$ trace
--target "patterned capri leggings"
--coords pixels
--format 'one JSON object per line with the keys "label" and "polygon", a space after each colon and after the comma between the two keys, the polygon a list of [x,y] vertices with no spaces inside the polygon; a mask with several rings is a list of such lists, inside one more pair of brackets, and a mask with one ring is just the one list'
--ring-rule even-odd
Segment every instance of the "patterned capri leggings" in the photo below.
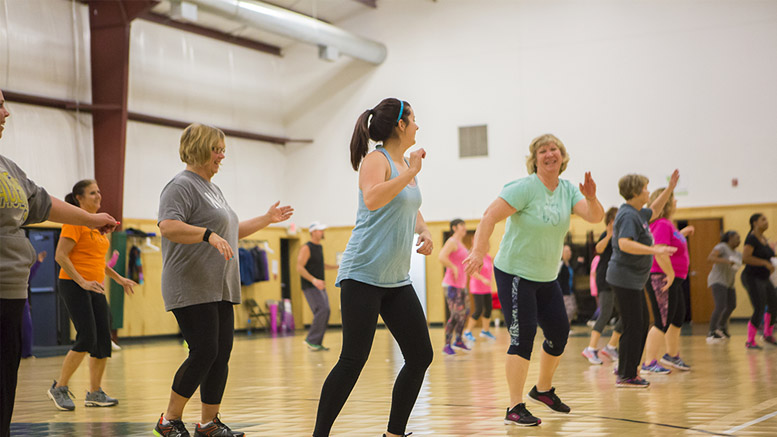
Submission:
{"label": "patterned capri leggings", "polygon": [[457,340],[462,336],[462,332],[469,313],[467,294],[467,289],[448,286],[446,290],[446,299],[448,307],[450,313],[450,317],[446,323],[445,334],[446,344],[450,345],[455,330]]}

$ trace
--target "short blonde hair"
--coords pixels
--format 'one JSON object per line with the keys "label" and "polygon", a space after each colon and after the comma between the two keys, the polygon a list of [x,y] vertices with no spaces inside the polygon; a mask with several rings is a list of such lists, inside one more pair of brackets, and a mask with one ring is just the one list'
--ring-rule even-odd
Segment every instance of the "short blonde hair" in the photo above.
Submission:
{"label": "short blonde hair", "polygon": [[563,143],[558,138],[551,134],[544,134],[532,140],[529,149],[530,153],[526,160],[527,171],[529,175],[536,173],[537,169],[537,151],[543,146],[549,143],[555,144],[561,152],[562,156],[562,161],[559,174],[563,173],[567,167],[570,158]]}
{"label": "short blonde hair", "polygon": [[627,201],[641,194],[643,190],[649,183],[649,179],[643,175],[633,174],[629,174],[623,177],[618,181],[619,192],[623,198]]}
{"label": "short blonde hair", "polygon": [[225,134],[218,128],[197,123],[193,123],[185,128],[180,139],[179,155],[181,160],[187,164],[196,166],[204,164],[210,160],[211,152],[213,147],[218,147],[220,143],[225,140]]}
{"label": "short blonde hair", "polygon": [[[667,218],[673,213],[674,205],[674,194],[675,193],[671,192],[666,202],[662,211],[660,211],[656,219],[663,218]],[[666,189],[666,187],[661,187],[652,192],[649,199],[649,204],[652,204]]]}

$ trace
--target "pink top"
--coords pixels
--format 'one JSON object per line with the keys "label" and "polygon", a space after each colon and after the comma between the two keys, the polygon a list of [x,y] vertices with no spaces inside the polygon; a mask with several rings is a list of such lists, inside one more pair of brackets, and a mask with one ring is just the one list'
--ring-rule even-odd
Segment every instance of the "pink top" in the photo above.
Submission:
{"label": "pink top", "polygon": [[473,276],[470,278],[469,287],[470,294],[492,294],[491,283],[491,279],[493,275],[493,258],[488,254],[486,254],[483,259],[483,265],[479,273],[482,276],[488,280],[488,283],[484,283]]}
{"label": "pink top", "polygon": [[[650,224],[650,230],[653,235],[655,245],[664,245],[678,248],[677,250],[670,258],[671,264],[676,278],[686,279],[689,269],[689,257],[686,238],[680,233],[671,221],[665,218],[662,218],[655,221]],[[664,273],[654,258],[651,270],[651,273]]]}
{"label": "pink top", "polygon": [[450,253],[449,258],[456,268],[458,275],[457,280],[454,280],[453,272],[449,269],[446,269],[445,275],[443,279],[443,284],[462,289],[466,288],[466,282],[467,276],[464,270],[463,261],[469,253],[463,244],[459,243],[457,249]]}

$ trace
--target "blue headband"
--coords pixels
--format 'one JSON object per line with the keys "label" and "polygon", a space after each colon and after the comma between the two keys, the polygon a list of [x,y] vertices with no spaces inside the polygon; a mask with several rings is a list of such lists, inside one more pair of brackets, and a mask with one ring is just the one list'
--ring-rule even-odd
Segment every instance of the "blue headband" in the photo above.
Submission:
{"label": "blue headband", "polygon": [[401,120],[404,109],[404,103],[401,99],[400,101],[400,105],[401,103],[398,119],[397,117],[396,123],[397,123]]}

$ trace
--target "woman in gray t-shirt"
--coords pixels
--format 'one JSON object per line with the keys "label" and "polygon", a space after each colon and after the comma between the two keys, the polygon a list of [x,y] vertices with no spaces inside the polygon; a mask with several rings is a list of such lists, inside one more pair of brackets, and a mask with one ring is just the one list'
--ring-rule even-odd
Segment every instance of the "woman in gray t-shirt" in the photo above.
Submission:
{"label": "woman in gray t-shirt", "polygon": [[243,436],[241,432],[225,433],[230,429],[217,418],[227,378],[228,363],[233,343],[234,321],[233,305],[240,303],[240,286],[237,247],[238,240],[256,232],[272,223],[284,221],[292,215],[293,209],[289,206],[279,207],[278,201],[263,215],[241,222],[228,204],[221,191],[211,180],[218,171],[225,154],[225,134],[218,128],[193,123],[185,129],[181,137],[179,152],[181,160],[186,163],[186,169],[174,176],[161,192],[158,221],[162,239],[163,270],[162,275],[162,292],[166,310],[173,312],[183,335],[189,346],[189,355],[175,375],[167,409],[155,426],[155,435],[168,436],[186,435],[186,429],[181,419],[184,407],[199,385],[202,404],[201,422],[197,426],[197,432],[208,435],[219,430],[226,435]]}
{"label": "woman in gray t-shirt", "polygon": [[736,293],[734,285],[736,273],[742,265],[742,255],[735,250],[741,242],[741,237],[736,231],[730,230],[722,235],[721,242],[716,245],[708,256],[708,260],[713,266],[708,276],[708,286],[712,290],[715,306],[710,319],[709,332],[706,340],[708,344],[717,343],[730,338],[727,329],[729,317],[736,307]]}

